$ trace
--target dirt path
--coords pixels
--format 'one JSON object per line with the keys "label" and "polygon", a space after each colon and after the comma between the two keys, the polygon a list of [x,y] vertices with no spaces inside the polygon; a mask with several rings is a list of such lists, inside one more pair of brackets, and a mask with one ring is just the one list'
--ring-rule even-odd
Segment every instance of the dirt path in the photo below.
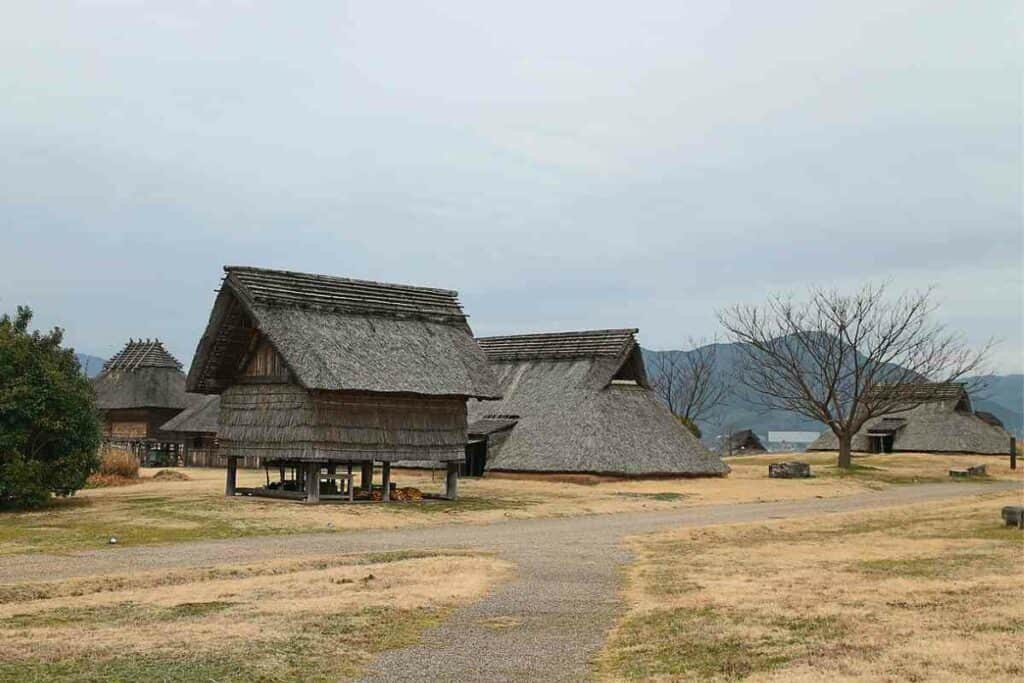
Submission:
{"label": "dirt path", "polygon": [[787,502],[715,505],[654,512],[508,521],[487,525],[466,525],[352,533],[312,534],[187,543],[161,547],[114,548],[59,556],[32,555],[5,557],[0,568],[0,583],[54,579],[100,574],[259,561],[299,555],[318,555],[413,548],[471,548],[495,552],[518,565],[516,578],[479,602],[458,610],[446,623],[429,632],[421,645],[385,653],[367,675],[367,680],[579,680],[587,678],[590,661],[603,642],[617,611],[618,568],[630,558],[620,542],[626,536],[670,527],[749,522],[895,506],[1014,489],[1016,482],[958,483],[909,486],[839,498]]}

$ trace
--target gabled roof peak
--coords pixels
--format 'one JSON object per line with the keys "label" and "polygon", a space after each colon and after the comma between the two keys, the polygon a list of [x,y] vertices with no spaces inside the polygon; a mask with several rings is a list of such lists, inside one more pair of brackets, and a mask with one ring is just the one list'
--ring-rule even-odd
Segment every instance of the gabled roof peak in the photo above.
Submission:
{"label": "gabled roof peak", "polygon": [[104,371],[115,370],[130,371],[142,368],[172,368],[179,371],[183,365],[165,349],[159,339],[136,340],[131,337],[124,348],[104,364]]}

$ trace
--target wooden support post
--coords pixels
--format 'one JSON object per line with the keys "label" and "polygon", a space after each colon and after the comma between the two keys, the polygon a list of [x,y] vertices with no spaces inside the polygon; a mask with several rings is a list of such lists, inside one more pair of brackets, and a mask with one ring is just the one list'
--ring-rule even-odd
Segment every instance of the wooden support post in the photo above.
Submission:
{"label": "wooden support post", "polygon": [[1010,441],[1010,470],[1016,470],[1017,466],[1017,455],[1016,438],[1011,436]]}
{"label": "wooden support post", "polygon": [[361,487],[364,492],[370,492],[372,489],[373,469],[374,471],[373,461],[365,461],[361,463]]}
{"label": "wooden support post", "polygon": [[354,486],[353,467],[352,463],[347,463],[347,493],[349,502],[354,501]]}
{"label": "wooden support post", "polygon": [[279,480],[282,486],[283,491],[283,484],[286,479],[286,469],[285,465],[281,464],[278,468],[279,472]]}
{"label": "wooden support post", "polygon": [[458,486],[459,466],[459,462],[447,462],[446,485],[446,498],[453,501],[458,499]]}
{"label": "wooden support post", "polygon": [[319,503],[320,497],[320,478],[319,474],[320,470],[320,463],[316,462],[306,463],[306,503],[315,504]]}
{"label": "wooden support post", "polygon": [[227,457],[227,463],[226,478],[225,495],[230,497],[235,495],[236,491],[237,477],[237,457]]}
{"label": "wooden support post", "polygon": [[382,487],[383,485],[382,500],[385,502],[390,501],[390,473],[391,463],[385,460],[382,464]]}

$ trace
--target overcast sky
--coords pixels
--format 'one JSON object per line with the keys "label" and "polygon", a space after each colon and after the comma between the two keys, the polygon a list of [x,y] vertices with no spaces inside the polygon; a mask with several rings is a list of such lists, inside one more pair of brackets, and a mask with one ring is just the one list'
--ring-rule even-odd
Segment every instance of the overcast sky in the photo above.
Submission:
{"label": "overcast sky", "polygon": [[64,326],[70,343],[83,352],[109,357],[130,337],[160,337],[187,366],[206,321],[224,264],[254,265],[458,289],[477,335],[637,325],[644,346],[669,349],[717,332],[716,308],[814,284],[854,288],[864,281],[888,279],[898,288],[937,285],[941,319],[976,343],[997,336],[996,371],[1023,371],[1021,12],[1013,0],[796,2],[623,2],[271,1],[61,2],[4,2],[0,26],[0,312],[31,304],[39,327]]}

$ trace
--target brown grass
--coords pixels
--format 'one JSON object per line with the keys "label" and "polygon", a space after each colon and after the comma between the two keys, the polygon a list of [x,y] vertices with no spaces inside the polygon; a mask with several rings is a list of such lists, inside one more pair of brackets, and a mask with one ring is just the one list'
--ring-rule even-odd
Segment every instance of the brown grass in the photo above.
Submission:
{"label": "brown grass", "polygon": [[[583,486],[548,480],[502,478],[462,479],[458,503],[430,501],[378,504],[328,504],[312,507],[288,501],[223,496],[224,470],[211,468],[180,468],[189,481],[166,481],[152,477],[158,470],[141,470],[140,486],[86,490],[70,499],[57,501],[44,512],[0,514],[0,555],[28,552],[64,552],[77,549],[106,547],[107,538],[115,535],[122,546],[256,535],[491,522],[513,518],[550,517],[669,509],[706,504],[826,498],[928,481],[948,481],[947,469],[985,461],[992,479],[1022,479],[1024,468],[1011,474],[1006,458],[975,456],[937,456],[910,454],[856,458],[858,469],[848,474],[836,469],[834,453],[769,455],[730,459],[733,472],[726,478],[607,481]],[[768,480],[767,463],[795,456],[812,462],[815,477],[807,480]],[[399,486],[412,486],[424,492],[441,492],[444,475],[395,469],[392,480]],[[258,486],[266,480],[263,471],[239,470],[239,486]]]}
{"label": "brown grass", "polygon": [[[425,627],[437,622],[451,607],[477,598],[509,576],[509,565],[486,555],[435,553],[382,553],[365,556],[308,558],[244,565],[84,579],[8,587],[0,608],[0,681],[15,671],[39,680],[57,679],[70,670],[76,679],[137,678],[192,680],[212,675],[218,680],[302,680],[351,677],[380,650],[413,643]],[[218,676],[210,667],[231,673]]]}
{"label": "brown grass", "polygon": [[1024,674],[1024,588],[1019,561],[1024,551],[1024,533],[1001,525],[1000,506],[1020,502],[1020,493],[1002,493],[958,503],[931,503],[894,510],[825,516],[815,519],[682,530],[635,538],[633,544],[639,559],[628,571],[629,612],[619,623],[601,659],[601,671],[606,679],[678,678],[784,680],[1019,680]]}
{"label": "brown grass", "polygon": [[139,477],[139,464],[137,458],[131,453],[124,450],[112,448],[107,448],[103,452],[99,469],[98,474],[106,476],[115,476],[130,479]]}

